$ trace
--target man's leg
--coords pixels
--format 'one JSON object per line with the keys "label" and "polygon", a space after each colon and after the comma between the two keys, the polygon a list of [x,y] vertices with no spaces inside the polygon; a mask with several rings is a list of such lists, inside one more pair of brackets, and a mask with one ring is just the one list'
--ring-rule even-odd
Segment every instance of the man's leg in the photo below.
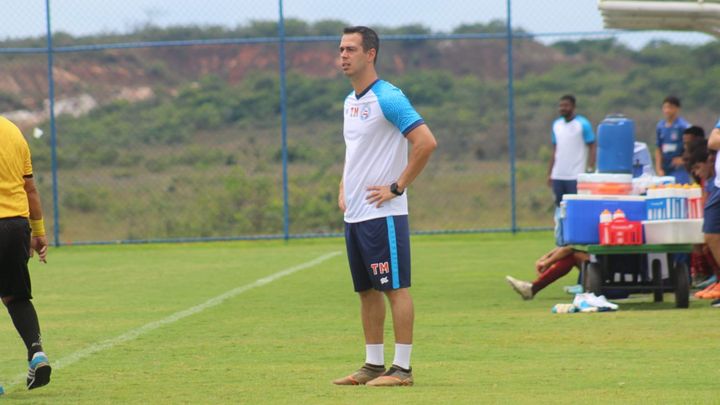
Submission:
{"label": "man's leg", "polygon": [[[712,259],[714,259],[714,263],[720,263],[720,233],[705,233],[705,241],[712,255]],[[711,299],[720,299],[720,283],[716,283],[713,287],[708,287],[708,289],[702,291],[703,294],[698,298]]]}
{"label": "man's leg", "polygon": [[531,291],[533,296],[546,287],[558,279],[564,276],[571,271],[576,264],[575,258],[572,254],[561,259],[556,262],[544,272],[533,282]]}
{"label": "man's leg", "polygon": [[412,298],[408,288],[402,288],[400,289],[387,291],[385,292],[390,302],[392,314],[395,339],[396,343],[404,344],[408,345],[412,344],[414,317],[414,308]]}
{"label": "man's leg", "polygon": [[358,292],[361,303],[361,317],[365,339],[366,355],[366,360],[364,365],[358,370],[347,376],[334,380],[333,383],[337,385],[362,385],[382,375],[386,370],[384,366],[384,346],[383,342],[385,313],[385,306],[383,294],[375,289],[369,289]]}
{"label": "man's leg", "polygon": [[385,317],[385,306],[383,294],[373,288],[363,256],[363,246],[357,235],[357,228],[364,226],[360,224],[352,224],[346,223],[345,236],[351,274],[355,291],[359,294],[361,306],[361,318],[366,345],[366,362],[360,369],[349,375],[332,381],[337,385],[362,385],[385,373],[384,358],[383,332]]}
{"label": "man's leg", "polygon": [[361,303],[361,316],[366,346],[366,363],[379,366],[384,366],[383,344],[384,326],[386,312],[384,298],[382,293],[374,289],[371,289],[359,292]]}
{"label": "man's leg", "polygon": [[41,340],[39,323],[36,311],[31,301],[27,299],[15,299],[11,296],[1,298],[6,307],[14,325],[18,333],[22,339],[27,349],[28,361],[31,361],[34,354],[43,351],[41,344]]}
{"label": "man's leg", "polygon": [[10,296],[2,298],[15,327],[24,342],[27,349],[29,366],[28,374],[26,385],[28,389],[38,388],[48,384],[50,380],[51,368],[48,358],[43,351],[41,339],[39,323],[36,311],[31,301],[26,298],[14,298]]}
{"label": "man's leg", "polygon": [[367,383],[368,386],[406,386],[413,385],[412,371],[410,365],[410,359],[412,350],[412,346],[414,315],[413,301],[408,288],[402,288],[395,290],[384,291],[390,303],[393,320],[393,324],[395,339],[395,355],[392,365],[385,374]]}
{"label": "man's leg", "polygon": [[552,183],[552,190],[555,198],[554,202],[556,207],[559,207],[564,193],[564,185],[563,181],[559,180],[554,180],[553,178]]}
{"label": "man's leg", "polygon": [[2,276],[3,281],[0,287],[0,294],[16,329],[23,341],[27,349],[29,365],[27,384],[27,389],[34,389],[48,384],[50,380],[51,369],[49,361],[42,348],[39,323],[36,311],[31,301],[31,282],[27,264],[29,259],[30,243],[30,229],[25,218],[11,218],[0,222],[0,233],[7,237],[3,239],[5,253],[0,261],[0,265],[4,270]]}
{"label": "man's leg", "polygon": [[410,364],[413,336],[414,312],[413,302],[409,290],[411,283],[411,271],[409,225],[407,216],[396,216],[386,218],[389,252],[389,267],[385,272],[379,271],[380,286],[386,286],[383,290],[390,303],[393,320],[393,324],[395,339],[395,355],[392,365],[384,375],[366,383],[370,386],[406,386],[413,385],[413,378]]}
{"label": "man's leg", "polygon": [[397,290],[387,291],[386,294],[390,302],[392,314],[395,339],[396,344],[393,364],[407,370],[410,370],[410,358],[412,347],[413,330],[414,320],[414,308],[412,299],[408,288],[402,288]]}

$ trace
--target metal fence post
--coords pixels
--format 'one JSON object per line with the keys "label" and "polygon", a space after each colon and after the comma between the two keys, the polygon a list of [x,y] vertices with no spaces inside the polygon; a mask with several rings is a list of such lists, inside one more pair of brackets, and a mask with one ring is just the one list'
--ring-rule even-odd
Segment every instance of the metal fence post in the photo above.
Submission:
{"label": "metal fence post", "polygon": [[279,0],[279,18],[278,22],[279,44],[279,60],[280,92],[281,123],[282,141],[282,165],[283,187],[283,226],[284,238],[287,242],[289,238],[289,213],[288,190],[288,175],[287,171],[288,161],[287,136],[287,106],[286,83],[285,50],[285,34],[283,0]]}
{"label": "metal fence post", "polygon": [[52,182],[53,206],[53,230],[54,246],[59,247],[60,243],[59,231],[60,229],[59,218],[58,187],[57,164],[57,136],[54,106],[55,108],[55,91],[53,69],[54,62],[53,58],[54,54],[52,39],[51,22],[50,0],[46,0],[46,34],[47,46],[48,68],[49,112],[51,135],[51,160]]}
{"label": "metal fence post", "polygon": [[513,233],[517,233],[516,212],[516,187],[515,146],[515,127],[514,118],[515,114],[514,107],[514,85],[513,78],[514,74],[513,63],[513,36],[511,18],[512,14],[511,9],[512,0],[507,0],[506,37],[507,50],[508,94],[508,126],[509,148],[510,172],[511,206],[511,229]]}

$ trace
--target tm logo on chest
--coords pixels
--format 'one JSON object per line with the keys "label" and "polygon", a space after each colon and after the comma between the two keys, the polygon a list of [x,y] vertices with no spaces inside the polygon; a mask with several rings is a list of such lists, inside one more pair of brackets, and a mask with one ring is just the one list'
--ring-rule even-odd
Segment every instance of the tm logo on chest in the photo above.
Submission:
{"label": "tm logo on chest", "polygon": [[380,263],[375,263],[371,264],[371,268],[373,272],[373,275],[384,274],[389,274],[390,270],[390,267],[388,262],[382,262]]}
{"label": "tm logo on chest", "polygon": [[363,121],[367,120],[370,116],[371,112],[371,107],[367,104],[357,106],[351,106],[346,109],[346,114],[351,118],[359,118]]}

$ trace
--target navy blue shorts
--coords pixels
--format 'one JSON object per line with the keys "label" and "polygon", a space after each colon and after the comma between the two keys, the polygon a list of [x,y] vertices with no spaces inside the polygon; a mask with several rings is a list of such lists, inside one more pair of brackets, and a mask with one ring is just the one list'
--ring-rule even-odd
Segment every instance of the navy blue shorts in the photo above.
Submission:
{"label": "navy blue shorts", "polygon": [[708,234],[720,234],[720,189],[715,189],[709,197],[704,209],[703,233]]}
{"label": "navy blue shorts", "polygon": [[577,180],[560,180],[552,179],[552,188],[555,195],[555,204],[558,208],[562,199],[563,195],[568,194],[577,194]]}
{"label": "navy blue shorts", "polygon": [[357,223],[345,223],[345,237],[349,263],[355,292],[365,291],[372,288],[380,291],[411,287],[410,247],[408,215],[378,218]]}

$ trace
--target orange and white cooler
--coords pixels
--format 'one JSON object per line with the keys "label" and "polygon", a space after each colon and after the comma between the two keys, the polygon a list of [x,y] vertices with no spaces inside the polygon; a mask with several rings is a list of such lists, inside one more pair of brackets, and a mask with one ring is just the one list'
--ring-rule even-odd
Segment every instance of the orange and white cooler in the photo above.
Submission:
{"label": "orange and white cooler", "polygon": [[577,183],[577,190],[578,194],[593,195],[631,195],[633,190],[632,174],[597,173],[583,173],[578,176]]}

